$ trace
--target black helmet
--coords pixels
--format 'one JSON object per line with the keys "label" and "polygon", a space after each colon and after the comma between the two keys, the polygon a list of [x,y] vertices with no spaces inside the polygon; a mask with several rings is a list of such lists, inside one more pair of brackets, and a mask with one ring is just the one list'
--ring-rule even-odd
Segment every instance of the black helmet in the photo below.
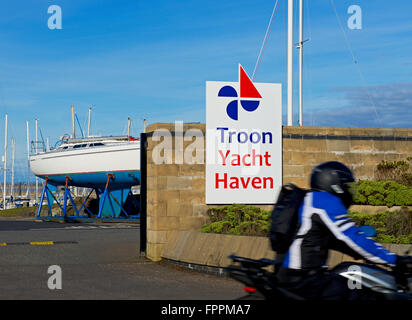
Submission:
{"label": "black helmet", "polygon": [[331,161],[327,162],[324,162],[313,168],[310,183],[312,190],[317,191],[325,191],[333,194],[340,198],[343,202],[346,208],[347,208],[352,204],[353,196],[350,190],[350,183],[354,182],[355,178],[351,171],[348,167],[341,163],[336,161]]}

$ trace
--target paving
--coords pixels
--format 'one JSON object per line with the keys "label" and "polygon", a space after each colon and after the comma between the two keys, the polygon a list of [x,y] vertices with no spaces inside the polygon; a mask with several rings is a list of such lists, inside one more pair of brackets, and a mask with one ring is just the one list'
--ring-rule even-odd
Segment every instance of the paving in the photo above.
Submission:
{"label": "paving", "polygon": [[[192,271],[163,262],[153,262],[139,255],[140,225],[123,223],[72,223],[36,222],[32,219],[0,218],[0,299],[15,300],[50,300],[58,299],[73,300],[101,300],[105,299],[128,300],[232,300],[242,295],[242,285],[228,278]],[[58,266],[61,270],[62,289],[50,289],[48,284],[56,274],[48,271],[50,266]]]}

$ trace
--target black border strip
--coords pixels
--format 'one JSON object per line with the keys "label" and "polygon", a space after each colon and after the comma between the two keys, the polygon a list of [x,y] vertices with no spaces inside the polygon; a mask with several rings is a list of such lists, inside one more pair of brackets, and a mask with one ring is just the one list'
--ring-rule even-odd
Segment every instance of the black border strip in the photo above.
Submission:
{"label": "black border strip", "polygon": [[146,256],[147,252],[147,191],[147,147],[148,147],[147,143],[147,139],[148,133],[141,133],[140,138],[140,144],[141,142],[140,149],[140,187],[140,256]]}
{"label": "black border strip", "polygon": [[[374,136],[352,135],[341,135],[319,134],[293,134],[283,133],[281,138],[288,139],[292,139],[315,140],[362,140],[393,141],[412,141],[412,136],[408,137],[409,136]],[[169,132],[172,137],[176,136],[176,134],[173,130]],[[154,132],[147,133],[147,137],[153,137]],[[201,136],[200,133],[196,133],[192,136]],[[160,132],[158,136],[162,136]]]}
{"label": "black border strip", "polygon": [[288,139],[292,139],[315,140],[367,140],[390,141],[412,141],[412,137],[392,136],[371,136],[349,135],[331,135],[325,134],[327,135],[309,134],[283,134],[282,137]]}

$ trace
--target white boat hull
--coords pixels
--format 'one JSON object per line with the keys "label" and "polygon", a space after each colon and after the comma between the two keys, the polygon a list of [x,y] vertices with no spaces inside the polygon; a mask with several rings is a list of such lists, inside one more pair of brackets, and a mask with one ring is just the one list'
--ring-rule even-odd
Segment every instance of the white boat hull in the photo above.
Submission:
{"label": "white boat hull", "polygon": [[111,188],[127,188],[133,185],[140,184],[140,142],[136,141],[132,141],[126,143],[79,149],[57,150],[36,154],[30,156],[30,166],[33,174],[44,179],[47,177],[49,183],[56,185],[64,185],[67,176],[70,176],[70,185],[89,187],[97,187],[102,188],[106,184],[108,173],[113,173],[114,179],[110,181]]}

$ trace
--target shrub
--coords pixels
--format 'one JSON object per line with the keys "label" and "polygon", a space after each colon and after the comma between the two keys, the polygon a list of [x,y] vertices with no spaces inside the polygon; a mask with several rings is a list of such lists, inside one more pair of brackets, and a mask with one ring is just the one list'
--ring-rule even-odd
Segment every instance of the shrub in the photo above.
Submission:
{"label": "shrub", "polygon": [[357,193],[354,199],[354,204],[373,205],[377,206],[380,205],[391,207],[394,206],[408,206],[412,205],[412,188],[398,183],[393,181],[368,181],[359,181],[357,184]]}
{"label": "shrub", "polygon": [[391,180],[396,182],[407,186],[412,187],[412,168],[411,163],[412,157],[409,157],[405,160],[389,162],[391,161],[382,161],[377,165],[376,170],[376,179],[379,181],[384,181]]}
{"label": "shrub", "polygon": [[210,219],[211,223],[203,226],[200,232],[205,232],[222,233],[240,235],[267,236],[269,231],[270,223],[269,225],[270,212],[254,206],[235,204],[217,208],[210,208],[207,212]]}
{"label": "shrub", "polygon": [[373,227],[376,229],[377,233],[375,240],[381,243],[393,243],[412,244],[412,210],[407,208],[401,208],[400,210],[393,212],[384,212],[373,214],[368,214],[352,212],[348,213],[357,226],[368,225]]}
{"label": "shrub", "polygon": [[[200,232],[241,235],[260,236],[267,236],[270,228],[270,212],[253,206],[235,204],[218,208],[210,208],[207,212],[212,222],[203,226]],[[352,218],[357,226],[369,225],[375,228],[377,232],[376,241],[382,243],[391,243],[412,244],[412,210],[407,208],[403,208],[395,212],[384,212],[373,214],[369,214],[353,212],[349,212],[350,217]]]}

